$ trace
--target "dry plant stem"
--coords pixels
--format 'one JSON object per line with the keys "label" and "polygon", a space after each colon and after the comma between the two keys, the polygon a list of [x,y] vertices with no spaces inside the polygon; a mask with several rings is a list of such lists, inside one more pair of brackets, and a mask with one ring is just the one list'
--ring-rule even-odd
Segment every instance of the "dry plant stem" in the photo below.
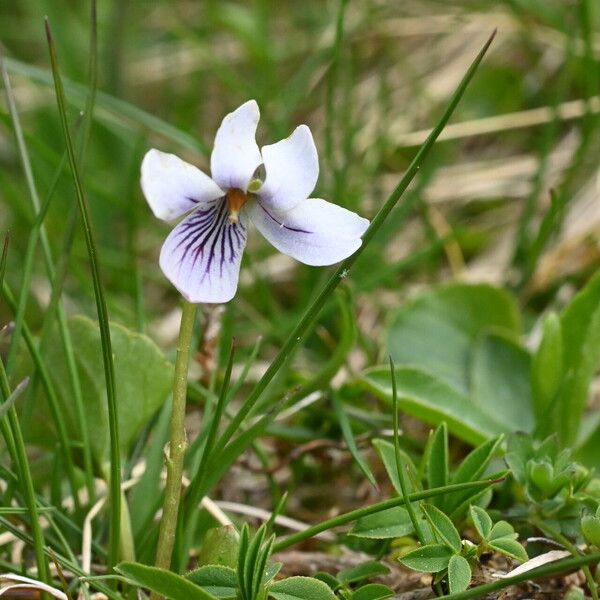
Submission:
{"label": "dry plant stem", "polygon": [[[155,565],[157,568],[169,569],[173,550],[181,492],[183,464],[186,446],[186,441],[184,420],[185,416],[187,388],[187,378],[191,340],[197,309],[196,305],[184,301],[179,335],[175,367],[173,391],[173,404],[171,420],[169,452],[166,460],[167,472],[167,478]],[[152,598],[160,597],[153,594]]]}

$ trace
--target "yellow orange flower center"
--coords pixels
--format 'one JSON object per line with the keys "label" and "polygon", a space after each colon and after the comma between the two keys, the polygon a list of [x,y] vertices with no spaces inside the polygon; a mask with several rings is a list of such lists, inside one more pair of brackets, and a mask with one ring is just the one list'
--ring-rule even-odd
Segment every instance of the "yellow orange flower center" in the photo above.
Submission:
{"label": "yellow orange flower center", "polygon": [[226,197],[229,211],[229,223],[237,223],[239,212],[249,199],[249,195],[239,189],[234,188],[227,191]]}

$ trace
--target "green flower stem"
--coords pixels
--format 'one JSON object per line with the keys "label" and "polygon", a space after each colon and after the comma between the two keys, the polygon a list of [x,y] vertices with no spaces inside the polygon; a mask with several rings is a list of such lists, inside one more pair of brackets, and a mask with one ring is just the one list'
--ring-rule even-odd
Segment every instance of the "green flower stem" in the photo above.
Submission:
{"label": "green flower stem", "polygon": [[[405,504],[405,497],[396,497],[372,505],[360,508],[324,521],[297,533],[288,536],[276,542],[273,548],[273,552],[278,552],[290,546],[310,538],[321,532],[355,521],[366,516]],[[447,485],[441,488],[435,488],[409,494],[406,498],[411,502],[459,491],[481,489],[485,489],[498,481],[494,479]]]}
{"label": "green flower stem", "polygon": [[[169,450],[166,462],[167,470],[167,478],[161,523],[159,533],[155,566],[164,569],[169,569],[173,551],[181,491],[183,464],[186,446],[185,424],[184,424],[186,405],[188,364],[193,330],[197,309],[196,305],[184,301],[178,342],[174,376],[173,395],[173,403],[171,421]],[[159,598],[154,593],[151,598]]]}
{"label": "green flower stem", "polygon": [[[45,541],[39,519],[33,482],[16,409],[13,405],[9,410],[7,415],[16,461],[15,465],[20,476],[19,480],[30,517],[30,524],[39,579],[45,583],[49,583],[49,575],[48,566],[44,552]],[[9,382],[2,361],[0,361],[0,387],[3,401],[7,401],[10,396]]]}

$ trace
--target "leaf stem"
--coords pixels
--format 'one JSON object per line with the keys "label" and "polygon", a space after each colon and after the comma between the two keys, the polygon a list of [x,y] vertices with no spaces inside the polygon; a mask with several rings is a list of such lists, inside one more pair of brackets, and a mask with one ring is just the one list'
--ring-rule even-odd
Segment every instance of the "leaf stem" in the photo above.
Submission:
{"label": "leaf stem", "polygon": [[[185,420],[187,389],[187,379],[190,349],[197,309],[197,305],[184,301],[178,341],[173,388],[173,403],[171,421],[169,451],[166,461],[167,471],[167,478],[162,516],[159,533],[155,566],[162,569],[169,569],[173,551],[181,492],[181,485],[184,459],[186,447]],[[159,595],[153,594],[152,598],[157,599]]]}

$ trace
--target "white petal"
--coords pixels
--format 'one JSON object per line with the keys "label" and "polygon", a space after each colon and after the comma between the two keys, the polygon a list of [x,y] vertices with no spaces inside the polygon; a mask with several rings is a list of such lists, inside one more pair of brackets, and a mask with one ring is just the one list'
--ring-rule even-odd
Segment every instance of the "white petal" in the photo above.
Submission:
{"label": "white petal", "polygon": [[174,228],[163,245],[160,256],[160,266],[166,276],[188,301],[195,303],[223,303],[232,299],[237,289],[241,260],[246,241],[246,228],[242,214],[237,223],[230,224],[226,201],[215,201],[211,207],[195,211]]}
{"label": "white petal", "polygon": [[172,220],[184,214],[196,206],[202,207],[206,203],[223,196],[225,194],[214,181],[197,168],[174,155],[151,149],[144,157],[141,168],[141,186],[145,196],[155,216],[166,221]]}
{"label": "white petal", "polygon": [[262,162],[261,154],[255,140],[255,135],[260,115],[256,101],[250,100],[242,105],[234,111],[225,116],[215,138],[214,148],[211,157],[211,173],[213,178],[223,189],[238,188],[245,192],[256,169]]}
{"label": "white petal", "polygon": [[265,182],[258,192],[263,205],[269,209],[286,211],[291,209],[307,198],[314,189],[318,178],[319,168],[317,151],[309,128],[305,125],[299,125],[289,137],[274,144],[262,147],[262,153],[266,174]]}
{"label": "white petal", "polygon": [[288,212],[277,212],[270,210],[259,201],[247,205],[250,218],[267,240],[280,251],[306,264],[318,266],[334,264],[353,254],[361,245],[361,236],[368,226],[369,221],[346,209],[321,199],[307,199]]}

